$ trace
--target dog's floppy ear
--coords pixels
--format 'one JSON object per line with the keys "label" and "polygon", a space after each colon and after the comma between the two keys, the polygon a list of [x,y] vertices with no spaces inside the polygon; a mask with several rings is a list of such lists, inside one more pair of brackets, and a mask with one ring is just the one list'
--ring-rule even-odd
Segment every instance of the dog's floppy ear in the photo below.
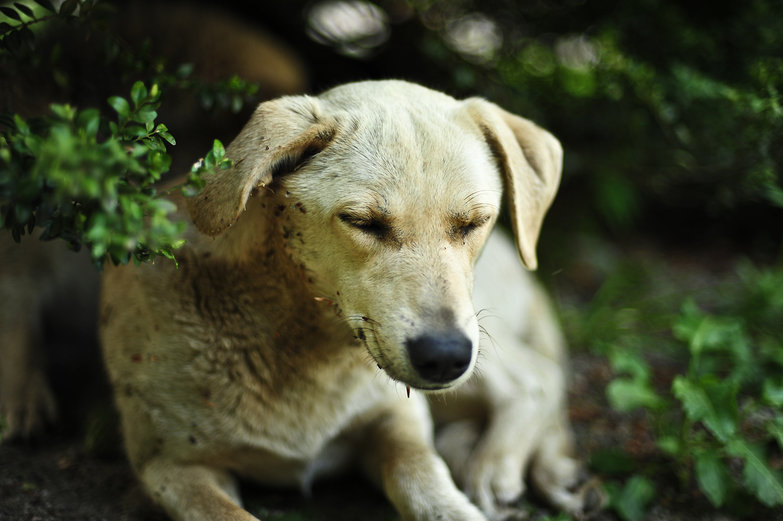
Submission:
{"label": "dog's floppy ear", "polygon": [[262,103],[257,108],[249,121],[227,148],[226,155],[233,163],[231,168],[205,176],[206,185],[198,194],[188,200],[188,208],[193,222],[202,233],[212,236],[221,234],[238,219],[254,190],[270,184],[275,174],[289,172],[302,160],[320,151],[330,143],[335,133],[335,126],[329,119],[322,116],[318,100],[307,96],[290,96]]}
{"label": "dog's floppy ear", "polygon": [[562,167],[562,147],[555,137],[532,122],[508,112],[494,104],[482,99],[474,98],[466,102],[472,116],[479,126],[503,173],[512,225],[521,258],[527,269],[534,270],[537,266],[536,245],[545,214],[553,200],[560,182]]}

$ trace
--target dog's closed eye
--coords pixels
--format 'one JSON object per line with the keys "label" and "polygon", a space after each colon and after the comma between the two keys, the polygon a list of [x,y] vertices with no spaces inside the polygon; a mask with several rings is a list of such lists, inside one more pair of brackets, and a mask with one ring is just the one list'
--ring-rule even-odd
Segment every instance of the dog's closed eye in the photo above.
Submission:
{"label": "dog's closed eye", "polygon": [[462,217],[457,217],[450,231],[450,236],[455,239],[464,240],[473,232],[491,220],[489,216],[482,215],[470,219]]}
{"label": "dog's closed eye", "polygon": [[391,231],[391,227],[387,221],[378,217],[373,217],[359,216],[346,213],[341,213],[337,216],[341,221],[365,234],[372,236],[380,240],[387,238]]}

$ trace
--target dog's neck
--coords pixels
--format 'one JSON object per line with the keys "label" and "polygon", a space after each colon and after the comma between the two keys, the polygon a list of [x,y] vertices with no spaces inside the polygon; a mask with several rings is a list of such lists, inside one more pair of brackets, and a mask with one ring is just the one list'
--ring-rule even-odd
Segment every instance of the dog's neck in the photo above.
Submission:
{"label": "dog's neck", "polygon": [[287,250],[283,233],[279,225],[281,203],[273,194],[268,197],[254,197],[249,200],[245,210],[236,222],[220,235],[211,237],[201,233],[191,224],[186,233],[186,249],[195,256],[199,263],[204,261],[222,265],[227,269],[242,271],[255,276],[261,276],[270,281],[277,281],[285,293],[298,295],[309,300],[320,296],[313,293],[313,289],[302,266],[292,262]]}
{"label": "dog's neck", "polygon": [[[289,259],[275,221],[274,210],[259,200],[251,200],[245,213],[225,232],[214,239],[192,229],[188,230],[189,241],[177,254],[179,267],[170,269],[183,293],[188,295],[194,321],[202,329],[194,343],[204,343],[210,353],[207,360],[239,360],[231,367],[215,364],[213,370],[216,375],[231,370],[241,393],[268,404],[280,399],[281,393],[315,392],[305,385],[335,385],[335,371],[351,374],[358,369],[374,374],[376,368],[367,362],[367,353],[343,318],[338,317],[330,303],[315,297],[302,273]],[[332,368],[324,372],[326,365]]]}
{"label": "dog's neck", "polygon": [[273,211],[268,203],[252,197],[237,221],[221,234],[214,237],[210,237],[197,231],[195,227],[191,222],[186,233],[186,239],[189,249],[198,254],[208,254],[230,264],[242,264],[255,261],[268,256],[270,251],[275,245],[275,232],[273,224]]}

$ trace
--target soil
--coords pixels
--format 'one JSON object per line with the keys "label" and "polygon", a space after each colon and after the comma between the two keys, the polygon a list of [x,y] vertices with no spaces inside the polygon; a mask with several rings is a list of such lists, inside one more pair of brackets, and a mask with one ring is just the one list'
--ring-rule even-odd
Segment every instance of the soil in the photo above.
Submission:
{"label": "soil", "polygon": [[[76,360],[100,360],[95,343],[83,342],[84,352],[75,354],[71,346],[55,345],[52,361],[55,391],[61,402],[78,405],[63,411],[57,427],[32,442],[0,444],[0,520],[59,521],[166,521],[166,516],[144,496],[123,456],[107,386],[98,363],[84,365]],[[660,457],[643,415],[614,413],[605,401],[604,390],[612,375],[606,359],[581,349],[572,351],[569,413],[576,432],[577,446],[586,459],[602,451],[620,448],[633,455],[636,461],[650,462]],[[381,493],[357,476],[347,476],[316,484],[309,498],[296,491],[271,490],[243,484],[245,508],[261,519],[273,521],[320,521],[397,520],[398,516]],[[649,521],[739,521],[745,519],[783,521],[783,512],[770,510],[762,517],[716,511],[696,490],[682,490],[672,469],[666,470],[667,462],[659,461],[664,469],[656,486],[658,494],[645,519]],[[560,518],[530,494],[520,505],[531,521]],[[676,264],[680,274],[692,281],[713,277],[688,259]],[[617,521],[617,515],[607,510],[592,518],[598,521]],[[564,281],[571,285],[578,270],[573,270]],[[654,370],[667,371],[664,360]],[[561,293],[556,299],[580,298]],[[638,255],[650,255],[650,250],[641,250]]]}
{"label": "soil", "polygon": [[[86,432],[96,429],[96,416],[109,425],[115,425],[113,413],[107,412],[104,398],[95,399],[84,421],[85,428],[62,428],[31,442],[0,445],[0,521],[24,520],[35,521],[166,521],[166,516],[143,494],[122,454],[116,433],[110,433],[97,445]],[[243,496],[249,511],[261,519],[273,521],[325,521],[394,520],[399,519],[381,493],[357,476],[347,476],[316,484],[309,498],[296,491],[271,490],[244,484]],[[601,391],[612,375],[604,359],[584,353],[576,353],[572,358],[573,377],[570,395],[570,415],[577,434],[577,442],[582,453],[594,453],[601,449],[621,447],[638,457],[656,454],[643,417],[613,413],[606,404]],[[687,495],[661,482],[663,494],[646,519],[653,521],[737,521],[743,517],[718,512],[696,494]],[[533,497],[524,499],[522,506],[532,520],[556,515]],[[607,510],[595,517],[595,521],[612,521],[618,518]],[[783,516],[770,513],[769,521],[783,520]]]}

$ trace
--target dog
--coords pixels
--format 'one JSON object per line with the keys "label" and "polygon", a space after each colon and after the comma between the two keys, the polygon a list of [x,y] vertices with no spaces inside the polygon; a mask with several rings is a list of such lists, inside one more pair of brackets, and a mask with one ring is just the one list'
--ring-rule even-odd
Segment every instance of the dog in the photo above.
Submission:
{"label": "dog", "polygon": [[[565,345],[545,295],[524,270],[537,268],[536,244],[545,213],[554,198],[561,174],[562,150],[558,141],[544,129],[481,98],[461,100],[406,81],[390,80],[345,84],[317,96],[289,96],[262,103],[225,152],[234,166],[205,177],[206,187],[195,197],[172,195],[181,216],[190,223],[175,262],[105,268],[102,286],[100,328],[104,357],[121,416],[127,455],[146,492],[176,520],[255,520],[241,505],[237,477],[272,485],[307,487],[314,479],[350,466],[362,469],[383,491],[404,520],[481,521],[509,516],[523,491],[527,472],[536,488],[554,506],[581,517],[600,504],[600,488],[581,474],[565,409]],[[517,247],[495,226],[504,190]]]}

